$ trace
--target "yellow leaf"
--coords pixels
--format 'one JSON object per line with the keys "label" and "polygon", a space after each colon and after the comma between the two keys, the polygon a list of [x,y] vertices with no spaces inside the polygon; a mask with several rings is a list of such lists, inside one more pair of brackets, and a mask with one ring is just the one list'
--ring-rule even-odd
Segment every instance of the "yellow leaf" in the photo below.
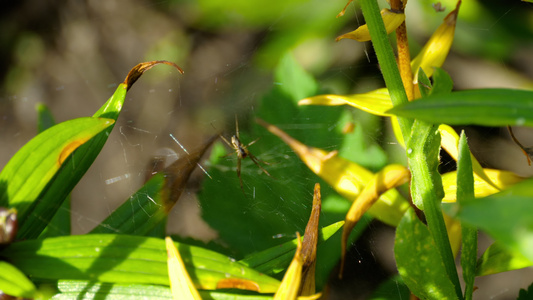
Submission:
{"label": "yellow leaf", "polygon": [[418,72],[421,67],[429,78],[433,73],[433,68],[442,66],[448,54],[453,42],[457,16],[458,14],[461,1],[458,1],[456,8],[446,16],[443,22],[433,34],[418,55],[411,61],[411,66],[414,77],[413,82],[418,84]]}
{"label": "yellow leaf", "polygon": [[[474,192],[476,198],[485,197],[491,195],[509,187],[523,180],[524,179],[511,172],[502,170],[490,169],[484,169],[484,171],[489,178],[499,189],[496,188],[488,183],[477,174],[474,174]],[[442,202],[455,202],[456,198],[457,184],[456,186],[457,176],[456,170],[452,172],[449,172],[442,175],[443,184],[445,195]]]}
{"label": "yellow leaf", "polygon": [[300,235],[297,231],[297,239],[298,243],[295,255],[285,274],[278,290],[275,294],[273,298],[275,300],[290,300],[297,299],[301,281],[301,275],[303,264],[303,260],[301,254],[302,247],[302,243],[300,237]]}
{"label": "yellow leaf", "polygon": [[192,281],[185,268],[184,263],[178,251],[170,237],[165,238],[167,253],[167,263],[170,282],[171,289],[174,300],[202,300]]}
{"label": "yellow leaf", "polygon": [[[373,173],[357,164],[338,156],[337,151],[327,152],[321,149],[309,147],[294,139],[277,127],[266,122],[258,118],[256,122],[263,126],[272,133],[281,138],[285,143],[289,145],[305,164],[316,174],[323,179],[329,184],[340,194],[348,200],[352,201],[360,194],[364,187],[373,177]],[[398,224],[409,204],[397,191],[393,189],[383,194],[369,211],[370,214],[382,221],[393,226]]]}
{"label": "yellow leaf", "polygon": [[[388,35],[395,30],[399,26],[404,22],[405,18],[405,14],[401,12],[396,12],[386,8],[381,10],[381,15]],[[353,39],[361,42],[368,41],[371,39],[367,24],[360,26],[355,30],[351,32],[342,35],[336,38],[336,41],[346,38]]]}
{"label": "yellow leaf", "polygon": [[[439,126],[439,131],[441,135],[441,145],[452,158],[456,161],[458,160],[458,154],[459,136],[451,126],[443,124]],[[498,186],[491,180],[475,157],[470,153],[474,173],[480,178],[484,180],[493,187],[498,190]]]}
{"label": "yellow leaf", "polygon": [[347,96],[337,95],[332,94],[326,95],[322,95],[306,98],[299,101],[297,105],[325,105],[330,106],[345,105],[349,105],[378,116],[390,116],[392,115],[385,112],[393,108],[392,102],[389,94],[387,88],[382,88],[370,92],[359,94],[355,94]]}
{"label": "yellow leaf", "polygon": [[352,204],[346,216],[341,241],[341,265],[339,273],[339,277],[342,277],[344,266],[347,242],[349,236],[351,232],[364,213],[367,212],[383,193],[396,187],[406,183],[410,180],[410,171],[405,167],[401,165],[389,165],[373,176],[373,178],[368,182],[363,190]]}

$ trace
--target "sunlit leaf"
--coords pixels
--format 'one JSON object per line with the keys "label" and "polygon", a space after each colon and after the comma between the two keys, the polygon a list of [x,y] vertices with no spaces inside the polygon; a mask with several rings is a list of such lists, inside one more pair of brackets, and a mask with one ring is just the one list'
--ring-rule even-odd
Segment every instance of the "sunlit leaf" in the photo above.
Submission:
{"label": "sunlit leaf", "polygon": [[[477,89],[454,92],[443,95],[432,95],[424,99],[424,101],[414,101],[393,108],[389,112],[397,115],[411,118],[415,118],[436,124],[462,125],[505,126],[509,125],[528,126],[533,126],[533,91],[506,89]],[[510,105],[509,99],[512,99],[512,105]]]}
{"label": "sunlit leaf", "polygon": [[[474,173],[474,185],[475,197],[478,198],[485,197],[499,192],[504,189],[508,188],[520,182],[525,179],[509,171],[492,169],[484,169],[484,172],[487,176],[498,188],[496,188],[478,175]],[[457,171],[452,171],[442,175],[442,179],[445,195],[442,202],[456,202],[457,178]]]}
{"label": "sunlit leaf", "polygon": [[[25,222],[21,223],[21,227],[19,231],[19,238],[36,238],[48,224],[62,203],[92,164],[103,147],[113,127],[109,126],[108,128],[74,151],[72,155],[67,158],[62,167],[39,196],[39,203],[32,209],[31,214]],[[92,117],[108,118],[116,121],[122,109],[127,91],[142,75],[146,71],[159,64],[165,64],[173,66],[180,72],[183,72],[179,67],[173,63],[165,61],[152,61],[138,64],[131,69],[123,83],[119,85],[111,97]]]}
{"label": "sunlit leaf", "polygon": [[[243,264],[268,275],[273,275],[286,269],[292,258],[298,242],[297,239],[291,241],[250,255],[240,261]],[[345,221],[341,221],[322,228],[319,230],[318,243],[320,244],[326,241],[342,227]]]}
{"label": "sunlit leaf", "polygon": [[293,300],[297,298],[300,287],[302,274],[303,262],[302,253],[301,255],[302,248],[302,244],[299,233],[297,233],[297,239],[298,243],[294,257],[286,272],[278,290],[276,292],[273,299],[276,300]]}
{"label": "sunlit leaf", "polygon": [[[473,295],[476,264],[477,256],[477,245],[478,241],[477,236],[477,228],[464,223],[462,225],[462,240],[461,263],[463,270],[463,278],[466,284],[464,295],[466,300],[471,300]],[[474,182],[471,155],[467,142],[466,137],[463,130],[460,137],[459,146],[459,154],[457,166],[457,202],[462,203],[474,199]]]}
{"label": "sunlit leaf", "polygon": [[34,208],[37,200],[49,182],[63,165],[63,163],[72,152],[100,132],[113,124],[113,120],[101,118],[79,118],[58,124],[38,135],[23,146],[11,159],[6,165],[0,174],[0,184],[2,188],[0,196],[0,206],[17,208],[19,222],[23,225]]}
{"label": "sunlit leaf", "polygon": [[456,215],[461,221],[478,227],[486,232],[512,252],[522,255],[533,262],[533,256],[531,249],[533,242],[533,219],[528,215],[523,212],[533,211],[533,196],[531,191],[524,190],[527,185],[531,190],[531,180],[526,180],[503,192],[487,197],[463,202],[450,211],[453,215],[455,209],[457,211]]}
{"label": "sunlit leaf", "polygon": [[[453,128],[448,125],[442,124],[439,127],[439,131],[441,135],[441,145],[452,158],[457,161],[458,159],[458,153],[459,137]],[[481,166],[475,157],[471,154],[471,158],[474,173],[477,175],[477,178],[481,179],[497,191],[503,187],[498,187],[498,186],[485,171]],[[450,182],[448,183],[453,187],[451,189],[455,190],[455,185]],[[445,195],[448,189],[451,187],[445,185]],[[443,181],[445,180],[443,175]]]}
{"label": "sunlit leaf", "polygon": [[[165,241],[161,239],[135,236],[108,234],[93,234],[87,235],[49,238],[41,240],[31,240],[13,243],[0,251],[0,256],[6,258],[16,266],[25,274],[36,280],[43,281],[53,281],[62,279],[85,280],[94,280],[112,283],[153,284],[169,285],[167,266],[167,254],[165,248]],[[256,282],[259,287],[259,291],[263,293],[272,293],[276,291],[279,285],[279,281],[260,273],[241,264],[228,257],[206,249],[176,243],[189,274],[198,289],[215,289],[219,281],[231,278],[240,278]]]}
{"label": "sunlit leaf", "polygon": [[387,88],[382,88],[367,93],[357,94],[346,96],[332,94],[315,96],[303,99],[298,102],[299,105],[325,105],[329,106],[342,105],[349,105],[370,113],[381,116],[390,116],[392,115],[385,113],[393,107]]}
{"label": "sunlit leaf", "polygon": [[[401,12],[394,12],[389,9],[385,8],[381,10],[381,16],[385,25],[386,31],[388,35],[397,29],[405,20],[405,14]],[[361,42],[368,41],[371,39],[367,24],[359,26],[356,30],[342,35],[336,38],[336,41],[346,38],[352,39]]]}
{"label": "sunlit leaf", "polygon": [[409,288],[411,292],[421,299],[454,299],[455,294],[453,285],[446,274],[446,271],[441,258],[434,242],[427,228],[418,218],[412,209],[409,209],[396,229],[396,233],[394,250],[397,268],[405,283]]}
{"label": "sunlit leaf", "polygon": [[414,82],[418,83],[418,74],[419,68],[422,68],[429,78],[433,73],[433,67],[441,67],[443,64],[447,56],[453,42],[455,30],[456,21],[461,1],[459,0],[455,9],[446,16],[442,24],[436,30],[420,52],[412,61],[411,64],[412,71],[414,75]]}
{"label": "sunlit leaf", "polygon": [[168,260],[167,261],[168,271],[170,284],[173,297],[174,300],[178,300],[182,299],[187,300],[202,300],[190,277],[186,269],[182,258],[175,245],[170,237],[166,237],[165,240]]}
{"label": "sunlit leaf", "polygon": [[487,248],[477,263],[476,276],[483,276],[520,269],[533,266],[533,262],[520,253],[515,251],[511,251],[500,242],[496,242]]}
{"label": "sunlit leaf", "polygon": [[34,285],[21,271],[11,264],[5,261],[0,260],[0,291],[5,294],[16,297],[25,298],[33,298],[35,293],[36,289]]}
{"label": "sunlit leaf", "polygon": [[346,215],[345,223],[342,236],[341,245],[341,265],[339,275],[341,278],[342,276],[344,268],[346,251],[348,238],[351,232],[357,223],[361,218],[379,198],[384,193],[389,190],[406,183],[410,180],[410,173],[408,169],[401,165],[389,165],[373,176],[373,178],[368,182],[363,190],[351,205],[350,209]]}
{"label": "sunlit leaf", "polygon": [[[295,151],[303,162],[315,173],[335,188],[336,191],[349,200],[352,201],[360,194],[366,184],[373,176],[372,172],[352,162],[337,156],[335,151],[329,153],[320,149],[306,146],[288,135],[277,127],[257,118],[258,123],[283,140]],[[409,205],[400,195],[396,190],[390,190],[380,197],[380,200],[375,203],[369,211],[375,217],[391,225],[396,225]]]}

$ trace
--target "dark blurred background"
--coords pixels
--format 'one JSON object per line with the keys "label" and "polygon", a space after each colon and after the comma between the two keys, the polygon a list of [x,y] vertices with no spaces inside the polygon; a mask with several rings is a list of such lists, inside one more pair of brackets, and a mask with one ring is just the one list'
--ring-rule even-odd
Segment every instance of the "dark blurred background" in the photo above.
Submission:
{"label": "dark blurred background", "polygon": [[[87,233],[141,185],[148,160],[164,147],[180,152],[170,133],[185,147],[192,150],[214,132],[213,123],[217,130],[232,129],[235,114],[244,120],[254,114],[254,106],[259,98],[274,85],[272,71],[282,54],[291,51],[303,67],[317,78],[323,89],[340,94],[368,91],[383,85],[371,45],[348,40],[335,43],[335,37],[352,30],[364,22],[357,4],[352,2],[343,18],[334,18],[347,3],[343,0],[322,1],[282,0],[259,1],[239,0],[167,0],[47,1],[28,0],[24,1],[2,1],[0,12],[0,166],[4,166],[12,155],[37,132],[35,104],[44,103],[49,107],[58,122],[93,114],[111,95],[130,69],[139,62],[160,59],[175,62],[185,70],[185,76],[166,66],[160,66],[146,73],[128,93],[124,109],[115,129],[100,156],[73,193],[73,234]],[[470,1],[462,3],[453,48],[444,66],[454,80],[456,89],[492,87],[533,88],[533,4],[517,1]],[[504,128],[467,127],[472,150],[484,166],[514,171],[523,176],[531,176],[533,171]],[[437,1],[411,1],[407,5],[408,30],[413,58],[446,14],[455,7],[455,1],[440,1],[446,12],[436,12],[432,5]],[[475,293],[477,299],[515,299],[519,287],[526,287],[533,279],[531,269],[478,279],[485,287]],[[194,195],[198,184],[194,184],[175,209],[190,212],[171,219],[172,231],[208,240],[217,234],[200,221]],[[394,270],[390,241],[382,237],[394,231],[377,226],[371,227],[369,253]],[[525,146],[533,146],[532,129],[515,127],[515,134]]]}

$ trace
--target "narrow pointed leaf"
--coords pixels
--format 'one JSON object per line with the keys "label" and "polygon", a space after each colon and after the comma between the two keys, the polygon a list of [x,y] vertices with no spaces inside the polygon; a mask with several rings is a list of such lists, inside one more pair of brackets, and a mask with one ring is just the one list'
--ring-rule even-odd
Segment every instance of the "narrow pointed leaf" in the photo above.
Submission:
{"label": "narrow pointed leaf", "polygon": [[173,299],[177,300],[181,299],[186,300],[202,300],[190,277],[186,269],[183,261],[175,245],[170,237],[166,237],[165,240],[168,260],[167,262],[169,278]]}
{"label": "narrow pointed leaf", "polygon": [[[363,189],[365,184],[372,178],[373,174],[369,171],[359,165],[337,156],[336,152],[327,152],[317,148],[309,147],[292,138],[276,126],[269,124],[263,120],[257,119],[258,123],[263,126],[272,133],[279,137],[293,149],[304,163],[315,173],[335,188],[336,191],[344,197],[351,201],[355,199]],[[385,223],[396,225],[409,205],[405,199],[395,190],[390,190],[384,194],[380,198],[368,212]]]}
{"label": "narrow pointed leaf", "polygon": [[318,238],[318,227],[322,203],[320,191],[320,186],[317,182],[314,187],[313,206],[310,217],[305,230],[302,247],[302,276],[300,289],[298,295],[307,296],[315,294],[315,275]]}
{"label": "narrow pointed leaf", "polygon": [[390,113],[404,117],[415,118],[436,124],[462,125],[503,126],[511,125],[526,126],[533,126],[533,91],[506,89],[477,89],[454,92],[443,95],[432,95],[424,99],[424,101],[414,101],[394,108],[388,112]]}
{"label": "narrow pointed leaf", "polygon": [[34,285],[21,271],[11,264],[5,261],[0,261],[0,291],[5,294],[16,297],[25,298],[33,298],[35,293],[36,289]]}
{"label": "narrow pointed leaf", "polygon": [[[113,127],[109,126],[108,128],[77,149],[70,158],[66,160],[62,168],[48,185],[45,191],[39,196],[40,200],[38,205],[31,211],[31,217],[22,224],[19,233],[19,238],[36,238],[49,223],[50,220],[66,197],[72,190],[92,164],[103,147]],[[109,99],[92,117],[109,118],[116,121],[122,109],[127,91],[142,75],[146,71],[158,64],[165,64],[173,66],[180,72],[183,72],[178,66],[173,63],[165,61],[152,61],[139,64],[130,70],[124,82],[119,85],[113,95]]]}
{"label": "narrow pointed leaf", "polygon": [[[36,280],[45,281],[53,281],[62,279],[85,280],[94,280],[111,283],[154,284],[169,285],[167,266],[167,256],[164,239],[110,234],[92,234],[87,235],[50,238],[42,240],[31,240],[13,243],[4,249],[0,251],[0,256],[4,257],[14,264],[25,274]],[[272,293],[276,291],[279,285],[279,281],[247,267],[225,256],[212,251],[197,247],[176,243],[189,273],[197,288],[202,289],[215,289],[219,281],[231,278],[241,278],[254,281],[262,293]]]}
{"label": "narrow pointed leaf", "polygon": [[[465,286],[464,298],[467,300],[471,300],[473,295],[477,255],[477,227],[462,223],[462,240],[461,263],[463,270],[463,277],[466,287]],[[459,145],[459,155],[457,167],[457,201],[460,203],[466,202],[474,199],[474,182],[471,158],[471,154],[467,142],[464,130],[461,134]]]}
{"label": "narrow pointed leaf", "polygon": [[303,99],[298,102],[299,105],[325,105],[329,106],[344,105],[349,105],[370,113],[375,115],[384,116],[390,116],[392,115],[385,113],[393,107],[387,88],[382,88],[367,93],[348,95],[349,96],[336,95],[332,94],[315,96]]}
{"label": "narrow pointed leaf", "polygon": [[[294,240],[253,254],[243,259],[239,262],[245,265],[268,275],[273,275],[284,271],[290,263],[298,242],[295,238]],[[341,221],[319,229],[318,241],[319,245],[326,241],[342,227],[345,221]]]}
{"label": "narrow pointed leaf", "polygon": [[[441,145],[452,158],[457,161],[459,155],[458,153],[459,137],[453,128],[442,123],[439,127],[439,131],[441,135]],[[499,192],[500,188],[497,184],[494,183],[493,179],[488,175],[474,156],[470,153],[472,164],[473,170],[477,178],[484,180],[485,182]],[[448,185],[447,188],[451,186],[455,187],[455,185]]]}
{"label": "narrow pointed leaf", "polygon": [[513,253],[524,256],[533,262],[533,255],[531,251],[531,245],[533,245],[533,219],[527,214],[523,212],[533,210],[533,193],[531,190],[531,180],[526,180],[506,190],[488,197],[473,200],[462,203],[450,210],[453,214],[456,210],[456,216],[462,221],[469,224],[474,225],[486,232]]}
{"label": "narrow pointed leaf", "polygon": [[[385,8],[380,11],[387,34],[389,34],[396,30],[399,26],[399,25],[403,23],[405,19],[405,15],[404,13],[392,11]],[[359,26],[356,30],[342,35],[336,38],[336,41],[346,38],[352,39],[360,42],[369,41],[371,38],[367,24]]]}
{"label": "narrow pointed leaf", "polygon": [[276,292],[273,299],[276,300],[294,300],[297,298],[300,287],[301,281],[303,263],[303,259],[301,255],[302,248],[302,244],[299,233],[297,233],[297,239],[298,243],[294,257],[286,272],[278,290]]}
{"label": "narrow pointed leaf", "polygon": [[411,67],[414,74],[415,83],[417,83],[419,69],[422,68],[429,78],[432,76],[434,70],[433,67],[441,67],[445,60],[452,45],[454,36],[456,21],[461,1],[459,0],[455,9],[446,16],[442,24],[436,30],[420,52],[411,62]]}
{"label": "narrow pointed leaf", "polygon": [[[478,198],[486,197],[499,192],[512,186],[525,179],[509,171],[492,169],[484,169],[484,172],[491,181],[497,186],[495,187],[484,179],[478,176],[478,174],[474,174],[474,187],[475,197]],[[457,180],[457,171],[452,171],[442,175],[442,179],[444,188],[445,195],[442,202],[456,202]]]}
{"label": "narrow pointed leaf", "polygon": [[410,290],[414,294],[421,299],[457,299],[454,287],[446,274],[445,268],[436,246],[427,227],[418,219],[413,209],[409,209],[396,229],[396,233],[394,250],[397,268],[399,273]]}
{"label": "narrow pointed leaf", "polygon": [[0,198],[0,206],[17,208],[19,222],[23,225],[29,215],[36,201],[47,185],[60,169],[65,161],[73,151],[103,130],[112,125],[114,121],[109,119],[97,118],[80,118],[58,124],[38,135],[21,148],[9,161],[0,174],[0,181],[4,187]]}

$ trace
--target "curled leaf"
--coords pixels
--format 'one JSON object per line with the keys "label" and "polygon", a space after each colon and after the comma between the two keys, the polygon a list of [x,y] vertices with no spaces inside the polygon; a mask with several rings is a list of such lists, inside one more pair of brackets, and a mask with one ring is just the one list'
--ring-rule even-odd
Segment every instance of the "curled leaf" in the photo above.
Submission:
{"label": "curled leaf", "polygon": [[339,275],[341,278],[344,268],[345,258],[347,242],[349,235],[357,223],[366,211],[378,200],[379,196],[389,190],[408,182],[410,179],[410,171],[405,167],[401,165],[389,165],[379,172],[368,182],[363,190],[352,204],[346,216],[341,241],[341,265]]}
{"label": "curled leaf", "polygon": [[161,60],[157,60],[159,61],[153,61],[140,63],[131,69],[124,81],[123,84],[126,84],[128,91],[136,81],[141,77],[143,73],[150,69],[154,66],[160,64],[165,64],[171,66],[175,68],[182,74],[185,72],[176,64],[172,62]]}
{"label": "curled leaf", "polygon": [[[389,34],[395,30],[404,22],[405,18],[405,13],[399,12],[384,8],[381,11],[381,16],[383,20],[387,34]],[[351,32],[342,35],[336,38],[336,41],[347,38],[362,42],[367,41],[371,39],[367,24],[364,25],[360,26],[355,30]]]}
{"label": "curled leaf", "polygon": [[433,73],[433,67],[441,67],[443,64],[448,54],[453,42],[457,16],[458,14],[461,1],[458,1],[456,8],[445,17],[443,22],[433,34],[418,55],[412,60],[411,65],[413,76],[413,82],[418,84],[418,72],[421,67],[429,78]]}
{"label": "curled leaf", "polygon": [[[327,152],[321,149],[307,146],[289,136],[279,128],[260,119],[256,119],[257,123],[261,125],[280,138],[293,149],[300,158],[312,171],[323,179],[335,189],[340,194],[348,200],[353,201],[361,192],[366,184],[372,178],[373,173],[357,164],[338,156],[337,151]],[[382,195],[369,212],[375,217],[386,223],[394,226],[398,223],[409,204],[396,190],[390,190]]]}

